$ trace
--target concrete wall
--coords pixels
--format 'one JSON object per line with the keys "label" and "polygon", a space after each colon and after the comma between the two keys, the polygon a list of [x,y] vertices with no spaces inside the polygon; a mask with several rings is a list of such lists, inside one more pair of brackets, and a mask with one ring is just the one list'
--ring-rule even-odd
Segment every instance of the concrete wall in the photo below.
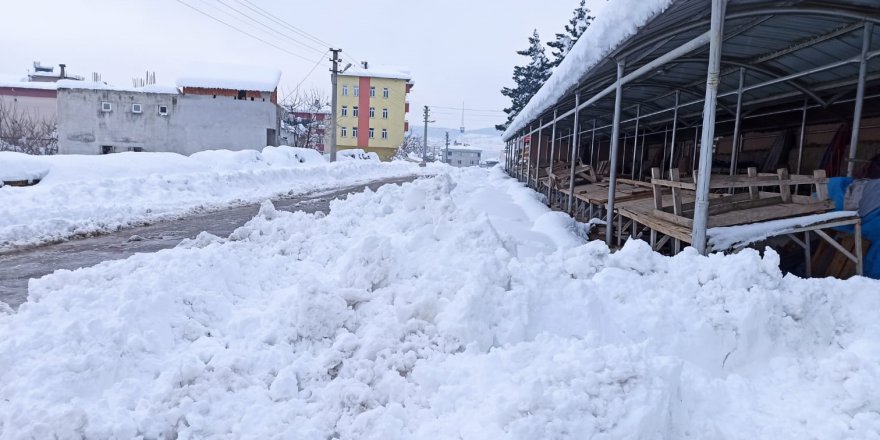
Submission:
{"label": "concrete wall", "polygon": [[[280,120],[276,105],[269,101],[269,93],[265,93],[265,100],[241,100],[225,96],[184,95],[125,91],[81,89],[60,89],[58,93],[57,113],[59,144],[59,152],[63,154],[100,154],[105,146],[112,147],[114,152],[129,151],[137,148],[146,151],[158,151],[188,154],[209,149],[227,149],[232,150],[261,149],[267,145],[267,129],[274,129],[277,137]],[[142,114],[132,113],[132,106],[135,102],[141,104]],[[102,102],[111,102],[113,111],[102,112]],[[168,115],[159,115],[159,105],[168,105]]]}
{"label": "concrete wall", "polygon": [[[377,153],[384,160],[389,160],[402,143],[405,134],[404,129],[406,117],[407,81],[400,79],[340,75],[338,79],[338,95],[339,115],[337,127],[337,144],[340,149],[358,148]],[[353,127],[358,127],[360,140],[353,136]],[[373,139],[368,138],[369,128],[375,129]],[[359,117],[354,117],[353,110],[356,105],[359,109]],[[384,87],[389,89],[389,96],[385,98],[383,92]],[[368,117],[371,106],[375,110],[372,118]],[[375,87],[375,96],[370,96],[370,87]],[[383,128],[387,133],[387,139],[383,139],[381,135]],[[342,117],[341,110],[345,106],[348,114]],[[359,96],[354,95],[355,86],[359,87]],[[388,110],[388,118],[383,118],[384,109]],[[346,136],[342,136],[342,127],[346,128]]]}

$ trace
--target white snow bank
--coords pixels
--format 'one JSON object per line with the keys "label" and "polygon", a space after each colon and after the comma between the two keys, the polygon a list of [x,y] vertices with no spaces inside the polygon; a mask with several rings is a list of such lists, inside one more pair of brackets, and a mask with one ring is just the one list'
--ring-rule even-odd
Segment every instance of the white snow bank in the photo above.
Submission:
{"label": "white snow bank", "polygon": [[0,152],[0,187],[2,187],[4,181],[36,181],[44,178],[49,171],[49,166],[43,161],[38,160],[33,156],[21,153],[11,152]]}
{"label": "white snow bank", "polygon": [[782,235],[798,228],[832,220],[848,217],[858,216],[858,212],[852,211],[835,211],[825,213],[749,224],[726,227],[714,227],[707,230],[710,247],[715,250],[721,251],[732,248],[746,246],[752,243],[761,241],[769,237]]}
{"label": "white snow bank", "polygon": [[262,152],[250,150],[237,151],[219,150],[198,152],[189,157],[173,153],[138,153],[130,152],[107,155],[24,156],[16,153],[0,152],[0,175],[24,178],[42,176],[42,181],[33,187],[0,187],[0,250],[66,239],[71,237],[115,230],[119,228],[262,200],[266,198],[299,194],[380,179],[428,172],[406,163],[391,164],[366,161],[329,164],[315,151],[283,146],[265,148]]}
{"label": "white snow bank", "polygon": [[364,68],[360,65],[353,65],[340,75],[343,76],[374,77],[380,78],[401,79],[411,82],[412,76],[410,70],[402,67],[388,66],[373,66],[372,64],[368,64],[368,68]]}
{"label": "white snow bank", "polygon": [[337,151],[337,160],[359,160],[376,161],[380,161],[378,154],[374,152],[366,152],[362,149],[346,149]]}
{"label": "white snow bank", "polygon": [[[30,283],[30,301],[0,321],[0,426],[9,438],[144,438],[535,439],[553,438],[640,439],[708,438],[725,439],[877,438],[880,424],[880,325],[874,314],[880,307],[880,282],[862,278],[805,280],[781,275],[776,254],[746,250],[735,255],[703,257],[689,249],[673,258],[653,253],[645,242],[633,241],[612,255],[600,241],[580,245],[569,224],[535,226],[546,215],[520,203],[534,193],[495,170],[442,168],[450,174],[350,196],[325,215],[279,212],[266,202],[257,217],[225,239],[205,234],[176,248],[74,271],[60,271]],[[565,245],[554,244],[551,235],[569,235]]]}
{"label": "white snow bank", "polygon": [[569,90],[576,85],[584,73],[595,66],[609,53],[634,34],[651,19],[666,9],[675,0],[613,0],[604,2],[593,2],[590,6],[592,15],[596,17],[591,23],[547,81],[514,119],[501,138],[508,139],[557,102]]}
{"label": "white snow bank", "polygon": [[271,92],[277,88],[281,75],[281,71],[275,68],[255,66],[227,65],[204,65],[201,72],[196,72],[177,78],[176,85],[180,87],[215,88],[237,90],[249,90]]}

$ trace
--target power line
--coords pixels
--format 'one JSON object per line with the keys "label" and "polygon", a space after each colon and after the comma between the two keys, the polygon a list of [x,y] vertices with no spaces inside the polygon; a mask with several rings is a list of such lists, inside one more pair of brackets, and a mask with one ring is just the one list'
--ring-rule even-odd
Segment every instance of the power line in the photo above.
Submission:
{"label": "power line", "polygon": [[277,23],[302,36],[309,39],[318,44],[329,47],[333,45],[296,27],[274,17],[274,15],[248,0],[237,0],[237,2],[257,13]]}
{"label": "power line", "polygon": [[264,39],[239,28],[209,14],[181,0],[177,0],[177,2],[209,18],[235,30],[241,33],[279,50],[288,54],[302,59],[311,62],[311,60],[299,54],[292,52]]}
{"label": "power line", "polygon": [[314,65],[298,84],[295,87],[295,88],[282,99],[282,102],[285,102],[289,96],[296,92],[299,88],[311,75],[319,65],[321,65],[325,55],[331,51],[329,50],[323,52],[317,62]]}
{"label": "power line", "polygon": [[[464,108],[464,110],[469,111],[487,112],[500,113],[505,113],[501,110],[487,109],[482,109]],[[462,107],[452,107],[436,106],[432,106],[432,108],[448,109],[453,110],[462,110]]]}
{"label": "power line", "polygon": [[276,29],[267,23],[257,19],[233,7],[222,0],[215,0],[220,4],[242,16],[255,23],[261,27],[273,32],[276,34],[281,36],[304,48],[315,52],[316,53],[324,53],[321,50],[302,42],[291,36]]}

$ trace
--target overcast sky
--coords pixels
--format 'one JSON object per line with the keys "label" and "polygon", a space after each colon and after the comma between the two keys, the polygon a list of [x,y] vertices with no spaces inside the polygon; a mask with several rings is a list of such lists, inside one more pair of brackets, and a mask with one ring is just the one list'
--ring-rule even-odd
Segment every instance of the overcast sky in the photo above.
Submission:
{"label": "overcast sky", "polygon": [[[367,60],[376,65],[404,66],[411,71],[415,82],[411,100],[410,123],[420,125],[422,105],[431,105],[438,126],[458,127],[461,111],[438,107],[464,107],[483,110],[500,110],[509,103],[498,91],[510,82],[513,65],[523,60],[514,51],[525,48],[532,29],[537,28],[545,42],[562,29],[579,0],[442,0],[438,1],[362,0],[52,0],[48,1],[11,1],[4,5],[4,19],[0,31],[0,74],[26,74],[35,60],[48,64],[66,63],[72,73],[90,77],[91,72],[100,72],[104,81],[119,85],[130,85],[132,77],[143,77],[146,70],[155,71],[158,83],[172,84],[178,75],[197,74],[204,63],[244,64],[277,67],[282,71],[281,91],[288,92],[304,79],[302,87],[330,90],[329,62],[323,62],[307,76],[327,48],[327,42],[343,49],[343,56],[353,61]],[[465,111],[465,124],[469,129],[488,127],[504,120],[503,113]],[[256,40],[183,5],[181,1],[281,48]],[[315,41],[258,14],[254,5],[320,41]],[[250,20],[232,9],[249,14]]]}

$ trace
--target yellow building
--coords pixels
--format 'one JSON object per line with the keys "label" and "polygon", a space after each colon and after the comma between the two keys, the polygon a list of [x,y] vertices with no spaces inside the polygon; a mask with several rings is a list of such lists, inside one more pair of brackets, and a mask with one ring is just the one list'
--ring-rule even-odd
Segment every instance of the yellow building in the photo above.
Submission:
{"label": "yellow building", "polygon": [[405,133],[408,129],[406,115],[409,110],[407,96],[413,84],[409,73],[405,71],[371,67],[366,63],[360,67],[351,67],[338,77],[337,84],[338,103],[337,126],[337,145],[339,150],[356,148],[377,153],[382,160],[390,160],[403,141]]}

